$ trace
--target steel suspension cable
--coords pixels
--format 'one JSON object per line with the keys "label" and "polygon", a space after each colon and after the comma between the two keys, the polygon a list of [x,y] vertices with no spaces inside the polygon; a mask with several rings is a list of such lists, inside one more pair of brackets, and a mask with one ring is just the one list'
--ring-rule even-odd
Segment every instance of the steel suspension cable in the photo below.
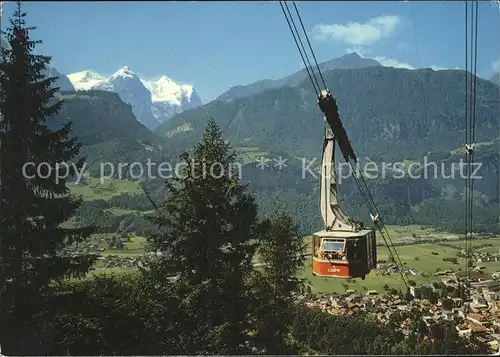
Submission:
{"label": "steel suspension cable", "polygon": [[[473,78],[472,103],[472,113],[470,129],[471,133],[470,134],[471,143],[474,144],[475,142],[475,128],[476,110],[477,78],[477,54],[478,26],[478,7],[480,1],[476,0],[475,15],[475,24],[474,43],[474,47],[473,51],[474,55]],[[474,180],[471,176],[470,181],[470,193],[469,216],[469,222],[470,232],[472,233],[474,228],[473,225],[473,209],[474,187]],[[474,155],[475,153],[473,149],[471,153],[470,161],[471,171],[474,164]],[[470,243],[470,249],[472,249],[473,242],[471,238]]]}
{"label": "steel suspension cable", "polygon": [[[466,282],[466,287],[465,296],[467,301],[470,293],[470,279],[471,267],[469,266],[472,259],[472,253],[470,217],[470,213],[472,208],[471,190],[471,155],[472,145],[471,128],[472,108],[473,84],[474,78],[472,73],[473,63],[473,33],[474,25],[473,10],[472,5],[469,11],[468,1],[466,0],[467,12],[467,17],[470,17],[468,25],[466,29],[466,34],[471,40],[467,39],[468,45],[466,49],[466,55],[468,55],[468,66],[466,70],[466,75],[470,78],[467,82],[468,86],[466,94],[468,103],[468,111],[466,114],[467,126],[466,139],[467,171],[466,182],[466,194],[465,198],[466,202],[466,207],[465,238],[467,271]],[[467,33],[470,26],[470,34]]]}
{"label": "steel suspension cable", "polygon": [[[468,35],[468,1],[464,0],[465,4],[465,93],[465,141],[466,149],[465,154],[466,170],[469,170],[469,154],[467,148],[469,141],[469,115],[468,104],[469,100],[468,93]],[[465,202],[464,232],[465,236],[465,240],[464,244],[465,248],[465,279],[468,280],[469,274],[469,268],[468,259],[469,255],[468,240],[468,224],[469,220],[468,218],[469,210],[468,206],[469,200],[469,176],[468,172],[466,176],[465,189],[465,194],[464,198]]]}
{"label": "steel suspension cable", "polygon": [[[356,173],[361,179],[361,180],[355,175],[353,176],[356,183],[370,212],[371,217],[373,222],[378,229],[381,234],[390,254],[393,258],[397,266],[403,282],[408,289],[409,287],[406,276],[404,272],[404,266],[397,250],[383,221],[377,208],[374,200],[367,185],[363,175],[358,169]],[[349,162],[349,164],[353,170],[352,162]],[[361,185],[363,182],[364,190]]]}
{"label": "steel suspension cable", "polygon": [[317,61],[315,54],[313,50],[306,31],[302,21],[302,19],[294,0],[293,0],[293,4],[296,12],[304,34],[308,44],[310,51],[312,55],[324,87],[326,89],[327,86]]}
{"label": "steel suspension cable", "polygon": [[428,115],[427,102],[425,94],[425,90],[423,72],[420,55],[419,44],[416,26],[416,19],[414,9],[414,5],[412,1],[411,3],[411,9],[413,24],[414,35],[416,44],[417,53],[417,57],[420,70],[421,78],[422,95],[423,99],[425,118],[428,123]]}
{"label": "steel suspension cable", "polygon": [[[302,38],[297,28],[294,20],[287,3],[285,2],[284,4],[286,9],[289,16],[292,20],[291,22],[295,31],[296,34],[299,41],[299,43],[303,51],[307,64],[304,65],[308,67],[310,68],[310,69],[318,89],[322,88],[321,87],[317,78],[315,75],[314,70],[307,54],[307,52],[303,43]],[[307,38],[307,33],[306,36]]]}
{"label": "steel suspension cable", "polygon": [[[473,213],[474,183],[471,176],[471,168],[474,162],[475,121],[476,111],[477,77],[477,50],[479,2],[476,0],[475,9],[472,4],[470,18],[471,25],[470,34],[470,64],[471,70],[469,74],[469,70],[468,59],[469,55],[468,30],[468,22],[469,10],[468,1],[465,0],[465,36],[465,60],[466,70],[465,77],[466,81],[465,86],[466,90],[465,95],[465,114],[466,120],[465,127],[466,144],[465,142],[466,152],[467,172],[465,188],[465,271],[465,298],[468,300],[470,292],[470,262],[473,257],[472,247],[473,229]],[[471,80],[467,81],[470,74]]]}
{"label": "steel suspension cable", "polygon": [[[304,65],[308,67],[309,67],[310,70],[312,74],[318,89],[321,91],[321,87],[317,78],[314,72],[314,69],[308,56],[300,34],[295,24],[295,22],[289,8],[287,3],[285,1],[285,7],[289,16],[292,20],[292,24],[296,33],[301,47],[305,56],[306,61],[307,59],[307,64]],[[304,33],[307,39],[307,34],[304,30]],[[311,52],[314,57],[314,53],[311,48]]]}
{"label": "steel suspension cable", "polygon": [[289,19],[286,11],[283,5],[283,1],[279,1],[281,8],[293,37],[298,50],[303,62],[309,78],[317,97],[320,93],[320,86],[316,87],[317,79],[314,77],[314,73],[311,73],[308,64],[308,59],[306,62],[305,56],[305,52],[303,55],[301,47],[299,44],[300,37],[298,40],[294,31],[295,25],[292,26],[293,19],[290,15],[290,19]]}

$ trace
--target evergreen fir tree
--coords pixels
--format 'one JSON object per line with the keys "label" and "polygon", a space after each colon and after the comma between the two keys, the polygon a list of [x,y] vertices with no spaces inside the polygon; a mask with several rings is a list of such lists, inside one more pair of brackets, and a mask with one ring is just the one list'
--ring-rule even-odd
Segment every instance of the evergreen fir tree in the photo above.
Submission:
{"label": "evergreen fir tree", "polygon": [[235,157],[215,121],[211,119],[207,125],[202,139],[190,154],[186,152],[181,155],[181,161],[187,166],[180,175],[167,183],[168,195],[159,207],[159,216],[155,222],[166,228],[166,233],[149,237],[153,249],[165,252],[172,258],[163,259],[149,271],[161,280],[170,275],[177,275],[176,293],[183,298],[184,315],[180,323],[184,338],[184,354],[233,354],[242,353],[246,350],[251,304],[249,281],[253,268],[252,261],[259,230],[256,205],[253,198],[238,181]]}
{"label": "evergreen fir tree", "polygon": [[294,222],[291,216],[286,213],[276,204],[274,210],[269,219],[267,232],[262,239],[258,252],[259,261],[262,265],[260,272],[256,274],[256,284],[261,303],[257,311],[255,322],[257,326],[259,344],[267,354],[287,354],[294,353],[289,342],[288,337],[294,317],[295,304],[298,294],[305,292],[304,281],[298,276],[304,265],[306,247],[302,238],[298,236],[298,227]]}
{"label": "evergreen fir tree", "polygon": [[[46,121],[59,112],[63,102],[57,99],[57,88],[50,88],[57,78],[44,78],[43,72],[50,61],[50,57],[34,54],[35,47],[40,41],[32,41],[29,32],[35,28],[26,26],[24,13],[19,2],[6,33],[11,49],[2,49],[2,62],[0,66],[0,111],[2,115],[0,126],[0,294],[1,298],[0,327],[0,343],[6,353],[26,353],[25,348],[42,348],[33,339],[26,341],[35,325],[36,316],[42,315],[44,303],[49,295],[51,283],[67,277],[85,273],[93,260],[88,256],[72,256],[64,252],[64,248],[85,238],[89,233],[88,229],[64,229],[59,225],[69,219],[81,202],[70,196],[65,179],[57,179],[55,174],[63,175],[66,169],[61,166],[56,174],[56,163],[75,163],[78,170],[84,162],[78,158],[80,146],[75,139],[68,138],[71,128],[70,123],[55,131],[48,130]],[[47,163],[53,171],[45,179],[33,169],[42,163]],[[42,175],[49,174],[43,166]],[[33,162],[33,167],[24,165]],[[70,166],[70,172],[74,172],[74,168]]]}

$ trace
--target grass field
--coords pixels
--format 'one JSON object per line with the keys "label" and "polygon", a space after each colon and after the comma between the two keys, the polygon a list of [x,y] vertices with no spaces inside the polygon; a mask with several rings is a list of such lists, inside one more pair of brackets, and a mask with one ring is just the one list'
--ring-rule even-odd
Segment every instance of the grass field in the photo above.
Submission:
{"label": "grass field", "polygon": [[109,249],[107,245],[106,239],[116,234],[111,233],[107,234],[96,234],[92,235],[89,243],[96,245],[100,248],[105,250],[101,252],[101,255],[138,255],[144,253],[146,245],[146,238],[139,236],[134,236],[130,237],[130,241],[124,242],[124,249]]}
{"label": "grass field", "polygon": [[242,164],[240,165],[244,165],[250,163],[256,163],[258,159],[262,156],[265,157],[269,155],[267,152],[262,151],[258,148],[248,147],[238,147],[240,148],[235,148],[235,151],[237,155],[236,160],[236,162]]}
{"label": "grass field", "polygon": [[[403,240],[419,238],[423,240],[426,239],[438,239],[445,238],[449,240],[459,239],[460,237],[457,235],[446,232],[439,231],[433,228],[426,228],[419,225],[397,226],[391,225],[387,225],[386,227],[393,242],[397,242]],[[383,243],[382,237],[378,233],[377,238],[377,242]]]}
{"label": "grass field", "polygon": [[[415,281],[417,283],[427,283],[440,278],[434,275],[439,270],[451,269],[456,272],[464,269],[466,261],[462,258],[458,258],[458,265],[447,261],[443,261],[443,258],[455,258],[465,242],[450,242],[458,248],[453,248],[436,244],[418,244],[397,246],[396,250],[402,262],[409,268],[414,268],[426,275],[408,276],[408,279]],[[385,284],[389,285],[391,288],[404,289],[401,277],[398,273],[384,276],[375,270],[368,275],[364,281],[360,279],[354,279],[349,284],[346,279],[327,278],[314,276],[312,274],[311,262],[310,258],[306,263],[301,276],[308,279],[311,284],[311,289],[315,292],[342,292],[346,290],[346,287],[361,292],[372,289],[382,291]],[[484,274],[489,275],[494,272],[500,270],[500,264],[497,262],[484,262],[477,265],[484,267]],[[500,247],[500,238],[493,238],[495,239],[482,240],[475,242],[476,245],[489,243],[495,247],[488,247],[496,252]],[[389,257],[388,249],[384,247],[377,250],[377,259],[387,260]],[[310,237],[306,240],[309,251],[310,249]]]}
{"label": "grass field", "polygon": [[103,210],[117,216],[122,216],[130,214],[143,214],[143,213],[139,211],[126,209],[115,208],[111,208]]}
{"label": "grass field", "polygon": [[72,184],[68,186],[73,194],[84,197],[82,198],[88,201],[100,199],[107,200],[114,196],[124,193],[128,193],[132,194],[141,192],[140,186],[138,181],[123,180],[115,179],[106,179],[101,184],[101,179],[89,176],[87,172],[85,175],[84,173],[85,185],[76,185]]}
{"label": "grass field", "polygon": [[[465,265],[464,260],[458,257],[458,265],[443,260],[443,258],[456,258],[457,254],[464,245],[459,236],[418,225],[400,226],[390,226],[386,227],[394,243],[409,241],[447,239],[446,245],[457,246],[455,248],[438,244],[417,244],[396,246],[397,251],[402,261],[407,267],[415,269],[426,274],[408,277],[418,283],[429,282],[438,279],[434,274],[437,270],[444,269],[463,270]],[[397,289],[405,289],[399,274],[383,275],[377,271],[372,271],[364,281],[357,279],[352,280],[318,277],[312,275],[310,257],[306,262],[301,275],[309,281],[314,292],[341,292],[347,289],[354,289],[360,292],[368,290],[377,290],[382,292],[384,284]],[[100,199],[107,200],[122,193],[142,193],[138,181],[110,179],[101,183],[100,179],[84,174],[85,184],[80,186],[69,185],[70,190],[77,195],[81,195],[84,200],[88,201]],[[145,237],[132,236],[130,241],[125,243],[125,249],[108,249],[105,238],[115,234],[97,234],[92,237],[91,243],[105,250],[100,253],[106,255],[134,255],[143,254],[145,247]],[[257,148],[242,147],[235,149],[237,153],[237,162],[243,164],[254,162],[261,156],[265,157],[267,153]],[[479,248],[476,252],[500,253],[500,237],[499,239],[479,240],[472,245],[486,244],[493,244],[487,247]],[[120,268],[111,268],[91,272],[90,275],[108,273],[134,273],[136,269]],[[485,268],[483,272],[487,275],[500,270],[500,264],[496,262],[486,262],[478,264]],[[141,213],[136,211],[116,208],[111,208],[106,211],[118,216]],[[378,247],[378,259],[388,260],[389,256],[387,248]],[[62,225],[66,228],[71,228],[75,225],[71,220]],[[310,253],[311,245],[310,237],[305,240]],[[385,243],[379,233],[377,237],[377,243]],[[258,257],[254,261],[259,264]]]}

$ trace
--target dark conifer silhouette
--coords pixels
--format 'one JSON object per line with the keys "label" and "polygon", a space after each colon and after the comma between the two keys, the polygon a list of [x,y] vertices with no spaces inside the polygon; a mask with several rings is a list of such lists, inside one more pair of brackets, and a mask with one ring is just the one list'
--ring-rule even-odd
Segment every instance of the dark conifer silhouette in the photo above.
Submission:
{"label": "dark conifer silhouette", "polygon": [[249,326],[249,314],[251,310],[249,280],[253,269],[252,262],[258,235],[257,207],[253,198],[238,181],[238,171],[234,161],[235,157],[214,120],[209,120],[202,139],[195,147],[192,153],[184,152],[180,158],[188,166],[180,176],[167,183],[169,193],[160,207],[160,216],[156,222],[167,227],[167,234],[150,236],[152,247],[168,253],[173,259],[164,259],[152,272],[156,271],[159,278],[164,280],[169,275],[177,275],[177,293],[184,298],[182,309],[185,313],[180,329],[191,342],[185,345],[185,353],[235,354],[246,351]]}
{"label": "dark conifer silhouette", "polygon": [[[51,283],[67,277],[85,273],[93,260],[88,256],[71,256],[64,248],[85,238],[89,233],[89,229],[64,229],[59,226],[71,217],[80,204],[80,200],[70,197],[65,178],[57,180],[57,174],[63,175],[66,169],[62,165],[56,173],[56,164],[75,163],[77,168],[82,165],[82,160],[76,161],[81,146],[75,140],[68,137],[71,129],[70,122],[54,132],[47,128],[47,121],[59,111],[63,103],[57,99],[57,88],[50,88],[56,78],[44,78],[42,73],[50,61],[50,57],[35,54],[35,47],[40,41],[31,40],[30,31],[36,28],[26,26],[25,14],[19,1],[6,33],[10,49],[2,49],[2,61],[0,68],[0,110],[2,117],[0,128],[0,292],[1,300],[0,339],[4,352],[15,353],[20,348],[26,348],[30,343],[25,341],[36,324],[37,316],[43,314],[43,302],[49,294]],[[35,167],[39,166],[43,169],[37,174]]]}
{"label": "dark conifer silhouette", "polygon": [[255,316],[255,328],[257,332],[256,341],[258,346],[267,354],[291,354],[296,353],[289,338],[290,329],[294,318],[295,308],[295,302],[299,294],[305,291],[304,281],[300,277],[300,273],[304,265],[306,249],[303,238],[298,235],[298,228],[291,216],[284,212],[280,206],[275,204],[274,209],[267,222],[267,229],[262,238],[258,253],[258,262],[262,265],[256,273],[255,281],[259,303]]}

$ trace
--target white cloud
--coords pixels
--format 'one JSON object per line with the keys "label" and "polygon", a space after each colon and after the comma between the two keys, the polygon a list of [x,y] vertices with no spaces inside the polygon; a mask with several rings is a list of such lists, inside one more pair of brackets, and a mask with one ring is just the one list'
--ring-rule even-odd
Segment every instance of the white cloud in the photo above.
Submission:
{"label": "white cloud", "polygon": [[434,66],[429,67],[435,71],[436,71],[444,70],[449,69],[447,68],[436,66],[432,65]]}
{"label": "white cloud", "polygon": [[412,70],[416,68],[411,65],[407,63],[398,61],[398,60],[391,58],[390,58],[383,56],[377,56],[379,57],[374,57],[374,59],[384,66],[387,67],[402,68]]}
{"label": "white cloud", "polygon": [[313,37],[318,40],[328,40],[341,41],[351,45],[365,45],[374,43],[393,34],[396,27],[399,23],[399,17],[389,15],[385,15],[370,19],[368,22],[362,24],[357,22],[350,22],[346,25],[338,24],[333,24],[329,25],[325,24],[319,24],[313,27]]}
{"label": "white cloud", "polygon": [[500,58],[497,60],[492,62],[492,67],[495,72],[500,72]]}
{"label": "white cloud", "polygon": [[500,0],[490,0],[490,2],[493,6],[499,10],[500,13]]}

